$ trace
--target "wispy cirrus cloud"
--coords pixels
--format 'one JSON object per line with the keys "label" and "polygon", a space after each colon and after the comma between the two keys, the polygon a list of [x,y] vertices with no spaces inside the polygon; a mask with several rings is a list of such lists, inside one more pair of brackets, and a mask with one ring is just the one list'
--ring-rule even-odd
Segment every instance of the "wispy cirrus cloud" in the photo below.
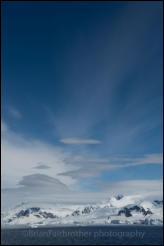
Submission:
{"label": "wispy cirrus cloud", "polygon": [[[45,175],[52,176],[54,179],[58,173],[70,170],[72,170],[72,167],[67,165],[64,160],[68,154],[69,157],[69,152],[63,152],[63,150],[57,146],[50,144],[46,142],[35,139],[28,139],[21,134],[14,132],[6,123],[2,122],[2,129],[1,127],[2,139],[1,147],[2,155],[2,187],[7,188],[16,187],[19,182],[22,178],[24,176],[30,175],[34,174],[34,167],[40,170],[41,173]],[[60,176],[59,180],[68,185],[71,185],[75,182],[69,177],[64,177],[67,179],[63,179]]]}
{"label": "wispy cirrus cloud", "polygon": [[[67,72],[63,75],[67,96],[72,100],[66,101],[62,97],[61,103],[64,110],[57,115],[54,109],[48,109],[51,122],[55,130],[55,134],[57,133],[62,137],[81,136],[89,136],[91,129],[109,118],[110,122],[103,131],[107,133],[103,136],[114,151],[120,149],[131,146],[137,136],[150,127],[150,122],[153,128],[155,123],[149,120],[152,114],[153,108],[148,105],[152,98],[151,94],[155,90],[144,90],[145,81],[149,81],[149,85],[155,83],[151,73],[149,73],[150,77],[143,78],[140,61],[142,60],[143,64],[147,64],[160,47],[159,36],[151,34],[159,27],[159,22],[156,22],[160,16],[158,8],[152,9],[146,6],[142,6],[142,8],[137,8],[128,3],[115,17],[110,29],[111,22],[106,22],[101,25],[91,29],[87,36],[77,36],[76,42],[68,52],[67,63]],[[133,73],[139,70],[137,83],[138,87],[135,86],[135,82],[128,85],[128,79]],[[148,117],[148,126],[144,124],[140,126],[143,122],[143,117],[147,112],[150,107],[150,116]],[[124,96],[125,93],[126,99],[122,101],[120,109],[120,95]],[[140,94],[142,86],[144,91],[144,97]],[[135,121],[130,123],[131,119]],[[151,39],[151,42],[146,41]],[[124,141],[124,146],[121,145]]]}
{"label": "wispy cirrus cloud", "polygon": [[22,118],[22,115],[19,110],[15,108],[10,106],[9,108],[8,106],[8,112],[13,118],[20,119]]}
{"label": "wispy cirrus cloud", "polygon": [[105,158],[91,157],[85,157],[78,155],[80,156],[74,156],[70,158],[66,158],[64,161],[68,164],[75,163],[86,163],[90,162],[89,163],[91,162],[96,163],[96,162],[103,163],[109,162],[109,158]]}
{"label": "wispy cirrus cloud", "polygon": [[93,139],[88,139],[74,138],[62,138],[64,139],[60,139],[60,143],[61,142],[65,144],[100,144],[101,142],[101,141]]}
{"label": "wispy cirrus cloud", "polygon": [[[163,163],[163,154],[161,153],[157,153],[155,154],[146,154],[142,157],[135,158],[119,157],[114,157],[106,159],[103,160],[108,160],[109,162],[104,164],[103,161],[101,164],[101,159],[99,159],[99,163],[97,162],[98,158],[96,160],[96,157],[94,162],[90,161],[90,162],[87,160],[94,160],[94,158],[88,159],[77,157],[76,162],[74,161],[77,165],[75,166],[79,165],[79,169],[57,174],[60,176],[69,176],[75,179],[96,177],[100,175],[102,171],[106,170],[107,171],[122,168],[133,167],[143,165],[148,165],[152,164],[157,165],[162,165]],[[69,160],[67,163],[70,164]]]}

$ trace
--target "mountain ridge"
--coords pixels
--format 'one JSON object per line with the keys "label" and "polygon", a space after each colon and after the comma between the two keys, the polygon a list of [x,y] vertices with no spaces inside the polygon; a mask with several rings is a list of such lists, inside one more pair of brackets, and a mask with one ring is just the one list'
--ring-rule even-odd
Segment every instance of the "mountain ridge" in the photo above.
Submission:
{"label": "mountain ridge", "polygon": [[163,201],[159,200],[149,201],[138,199],[134,196],[129,196],[117,195],[119,196],[112,197],[108,200],[96,204],[78,205],[66,205],[58,204],[43,206],[29,206],[32,204],[26,203],[22,203],[7,213],[3,214],[2,219],[2,225],[7,227],[8,226],[24,226],[35,227],[51,225],[55,226],[60,225],[82,225],[84,226],[100,224],[102,225],[119,224],[130,224],[159,225],[163,225]]}

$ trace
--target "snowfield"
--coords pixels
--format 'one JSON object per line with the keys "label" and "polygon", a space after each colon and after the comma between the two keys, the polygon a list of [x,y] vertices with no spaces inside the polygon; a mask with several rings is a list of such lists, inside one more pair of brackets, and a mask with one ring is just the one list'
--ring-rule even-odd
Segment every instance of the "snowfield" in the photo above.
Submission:
{"label": "snowfield", "polygon": [[2,226],[7,227],[25,226],[32,227],[46,226],[73,225],[87,226],[90,225],[117,225],[126,224],[159,225],[163,224],[163,200],[143,200],[139,195],[135,196],[125,196],[119,195],[109,199],[105,201],[100,202],[96,204],[78,205],[64,204],[48,204],[38,205],[30,203],[23,203],[17,206],[13,209],[9,211],[2,214]]}

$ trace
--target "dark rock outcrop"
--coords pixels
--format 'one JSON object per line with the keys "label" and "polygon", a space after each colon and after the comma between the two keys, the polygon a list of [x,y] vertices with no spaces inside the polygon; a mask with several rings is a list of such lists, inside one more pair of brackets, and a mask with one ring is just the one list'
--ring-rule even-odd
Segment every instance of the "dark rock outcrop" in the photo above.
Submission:
{"label": "dark rock outcrop", "polygon": [[123,214],[127,217],[133,216],[132,215],[132,213],[130,212],[136,211],[134,212],[139,212],[143,214],[145,216],[149,214],[152,214],[151,210],[149,209],[146,210],[142,207],[135,205],[131,207],[125,207],[118,212],[118,214],[119,216]]}

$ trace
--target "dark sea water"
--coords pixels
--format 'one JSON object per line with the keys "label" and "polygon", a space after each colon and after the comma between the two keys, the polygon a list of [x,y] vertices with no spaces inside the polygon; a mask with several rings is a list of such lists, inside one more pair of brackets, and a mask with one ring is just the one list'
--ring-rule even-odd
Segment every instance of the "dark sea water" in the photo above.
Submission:
{"label": "dark sea water", "polygon": [[162,227],[158,226],[106,226],[80,227],[76,227],[66,227],[44,228],[22,229],[2,229],[1,233],[2,239],[1,245],[64,245],[163,245]]}

